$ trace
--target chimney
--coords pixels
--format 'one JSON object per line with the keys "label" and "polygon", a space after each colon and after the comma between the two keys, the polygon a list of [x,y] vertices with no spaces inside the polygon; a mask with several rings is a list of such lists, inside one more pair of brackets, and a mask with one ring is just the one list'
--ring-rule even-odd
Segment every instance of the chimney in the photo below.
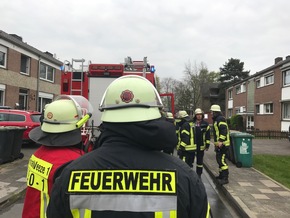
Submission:
{"label": "chimney", "polygon": [[53,54],[47,51],[43,53],[45,53],[46,54],[52,57],[53,57]]}
{"label": "chimney", "polygon": [[11,36],[21,41],[23,41],[22,37],[15,34],[8,34]]}
{"label": "chimney", "polygon": [[276,64],[284,59],[281,57],[276,57],[274,61],[274,64]]}

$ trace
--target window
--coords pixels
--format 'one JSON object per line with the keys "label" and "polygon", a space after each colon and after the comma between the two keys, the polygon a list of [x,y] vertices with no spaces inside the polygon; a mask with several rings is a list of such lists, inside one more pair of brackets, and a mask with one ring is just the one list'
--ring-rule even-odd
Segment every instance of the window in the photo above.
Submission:
{"label": "window", "polygon": [[239,108],[235,108],[235,113],[236,115],[239,114],[240,110]]}
{"label": "window", "polygon": [[240,86],[236,86],[236,94],[242,93],[241,92],[241,86],[239,85]]}
{"label": "window", "polygon": [[228,109],[228,118],[231,118],[232,116],[233,110],[232,109]]}
{"label": "window", "polygon": [[38,110],[41,112],[45,107],[45,105],[51,103],[52,101],[52,99],[51,99],[40,97],[39,100],[39,106]]}
{"label": "window", "polygon": [[237,94],[241,93],[246,92],[246,83],[242,83],[241,85],[237,85],[236,88],[236,94]]}
{"label": "window", "polygon": [[17,121],[15,122],[20,121],[25,121],[26,119],[27,118],[23,115],[15,114],[9,114],[9,121]]}
{"label": "window", "polygon": [[4,98],[5,94],[4,96],[5,89],[5,85],[1,85],[0,83],[0,106],[4,106]]}
{"label": "window", "polygon": [[273,84],[274,82],[274,75],[273,74],[265,76],[265,85]]}
{"label": "window", "polygon": [[256,88],[259,88],[261,86],[261,82],[260,79],[256,81]]}
{"label": "window", "polygon": [[54,74],[55,70],[54,68],[43,63],[40,63],[40,78],[45,80],[52,81],[53,83],[54,79]]}
{"label": "window", "polygon": [[39,100],[38,111],[41,111],[39,112],[43,111],[43,110],[45,107],[45,105],[51,103],[53,98],[53,94],[41,92],[39,92],[39,98],[38,98]]}
{"label": "window", "polygon": [[256,114],[260,114],[260,105],[256,105]]}
{"label": "window", "polygon": [[288,70],[283,72],[283,85],[285,86],[286,85],[290,85],[290,69]]}
{"label": "window", "polygon": [[7,60],[6,61],[7,57],[7,48],[3,46],[0,45],[0,67],[6,68],[6,64]]}
{"label": "window", "polygon": [[246,83],[243,83],[241,86],[241,92],[246,92]]}
{"label": "window", "polygon": [[285,119],[290,119],[290,102],[284,102],[282,106],[282,118]]}
{"label": "window", "polygon": [[25,110],[29,109],[27,108],[28,106],[28,90],[24,89],[20,89],[19,92],[19,109]]}
{"label": "window", "polygon": [[29,75],[30,73],[30,57],[26,56],[22,54],[21,55],[21,65],[20,69],[21,73]]}
{"label": "window", "polygon": [[247,107],[243,106],[240,108],[240,112],[246,112],[246,108]]}
{"label": "window", "polygon": [[270,104],[265,104],[264,107],[264,113],[267,114],[273,113],[273,103],[268,103]]}
{"label": "window", "polygon": [[232,99],[232,90],[229,90],[228,93],[228,99]]}

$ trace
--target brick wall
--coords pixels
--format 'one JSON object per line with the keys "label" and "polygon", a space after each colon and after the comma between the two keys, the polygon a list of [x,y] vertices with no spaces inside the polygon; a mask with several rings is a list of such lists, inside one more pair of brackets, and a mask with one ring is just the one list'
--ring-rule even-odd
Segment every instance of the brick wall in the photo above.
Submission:
{"label": "brick wall", "polygon": [[281,129],[281,114],[281,105],[280,101],[281,97],[282,78],[282,74],[279,68],[274,69],[274,83],[260,88],[256,88],[255,93],[255,104],[263,104],[272,102],[273,104],[273,114],[257,114],[255,109],[255,128],[262,130],[275,130],[280,131]]}

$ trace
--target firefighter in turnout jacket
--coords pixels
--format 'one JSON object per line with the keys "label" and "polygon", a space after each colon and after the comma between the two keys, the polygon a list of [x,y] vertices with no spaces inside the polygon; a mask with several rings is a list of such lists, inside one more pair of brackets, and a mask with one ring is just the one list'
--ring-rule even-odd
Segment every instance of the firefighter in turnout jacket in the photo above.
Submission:
{"label": "firefighter in turnout jacket", "polygon": [[163,106],[160,97],[155,88],[146,78],[134,75],[120,77],[112,82],[107,88],[100,103],[102,126],[99,142],[100,147],[86,154],[69,164],[62,172],[55,182],[47,212],[47,218],[91,217],[114,218],[158,218],[163,217],[178,218],[204,218],[209,216],[209,208],[205,187],[194,172],[182,161],[177,158],[162,152],[163,148],[169,145],[173,147],[177,144],[174,125],[161,117],[160,110]]}
{"label": "firefighter in turnout jacket", "polygon": [[229,167],[226,161],[226,157],[230,143],[229,131],[227,123],[225,117],[222,115],[221,110],[219,105],[213,104],[215,105],[212,105],[210,110],[211,110],[213,122],[214,144],[215,146],[216,158],[219,168],[219,174],[217,177],[218,180],[221,185],[227,184],[229,181],[228,182],[229,171]]}
{"label": "firefighter in turnout jacket", "polygon": [[[31,157],[28,164],[27,179],[27,186],[22,215],[23,218],[45,218],[46,209],[49,202],[55,173],[58,172],[62,165],[67,163],[79,157],[84,154],[83,149],[81,131],[77,125],[78,122],[85,122],[87,118],[84,118],[82,113],[83,109],[74,99],[67,95],[64,99],[55,100],[51,103],[46,105],[42,119],[41,127],[35,128],[30,132],[29,137],[35,142],[41,145]],[[78,96],[82,101],[86,101],[88,106],[89,105],[88,101],[82,96]]]}
{"label": "firefighter in turnout jacket", "polygon": [[193,131],[194,143],[196,150],[194,154],[193,160],[193,162],[196,154],[196,173],[197,173],[200,178],[203,170],[203,163],[204,151],[209,149],[210,143],[210,127],[208,123],[204,119],[204,115],[203,111],[199,108],[198,107],[195,111],[195,115],[193,119]]}
{"label": "firefighter in turnout jacket", "polygon": [[191,164],[192,164],[191,161],[190,155],[188,155],[188,152],[186,148],[184,147],[189,143],[185,141],[186,135],[190,134],[189,133],[189,125],[193,124],[189,122],[191,121],[191,119],[188,114],[187,112],[182,110],[183,111],[179,111],[177,116],[178,116],[180,120],[177,125],[179,127],[177,132],[178,136],[178,142],[177,153],[180,159],[187,163],[188,165],[192,167]]}

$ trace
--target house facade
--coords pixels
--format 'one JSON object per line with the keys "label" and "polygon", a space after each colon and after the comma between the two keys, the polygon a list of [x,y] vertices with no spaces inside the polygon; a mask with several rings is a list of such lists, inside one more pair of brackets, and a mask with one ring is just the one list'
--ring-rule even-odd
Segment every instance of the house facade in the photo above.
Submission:
{"label": "house facade", "polygon": [[44,108],[45,104],[50,103],[55,96],[60,94],[61,74],[60,67],[64,64],[55,58],[50,52],[43,52],[23,42],[22,38],[14,34],[8,34],[0,30],[0,106],[8,106],[19,109],[40,111]]}
{"label": "house facade", "polygon": [[234,84],[226,90],[226,117],[229,118],[234,115],[243,115],[244,129],[270,130],[279,131],[288,131],[290,123],[290,56],[287,56],[283,61],[283,57],[277,57],[274,61],[275,64],[239,82]]}

